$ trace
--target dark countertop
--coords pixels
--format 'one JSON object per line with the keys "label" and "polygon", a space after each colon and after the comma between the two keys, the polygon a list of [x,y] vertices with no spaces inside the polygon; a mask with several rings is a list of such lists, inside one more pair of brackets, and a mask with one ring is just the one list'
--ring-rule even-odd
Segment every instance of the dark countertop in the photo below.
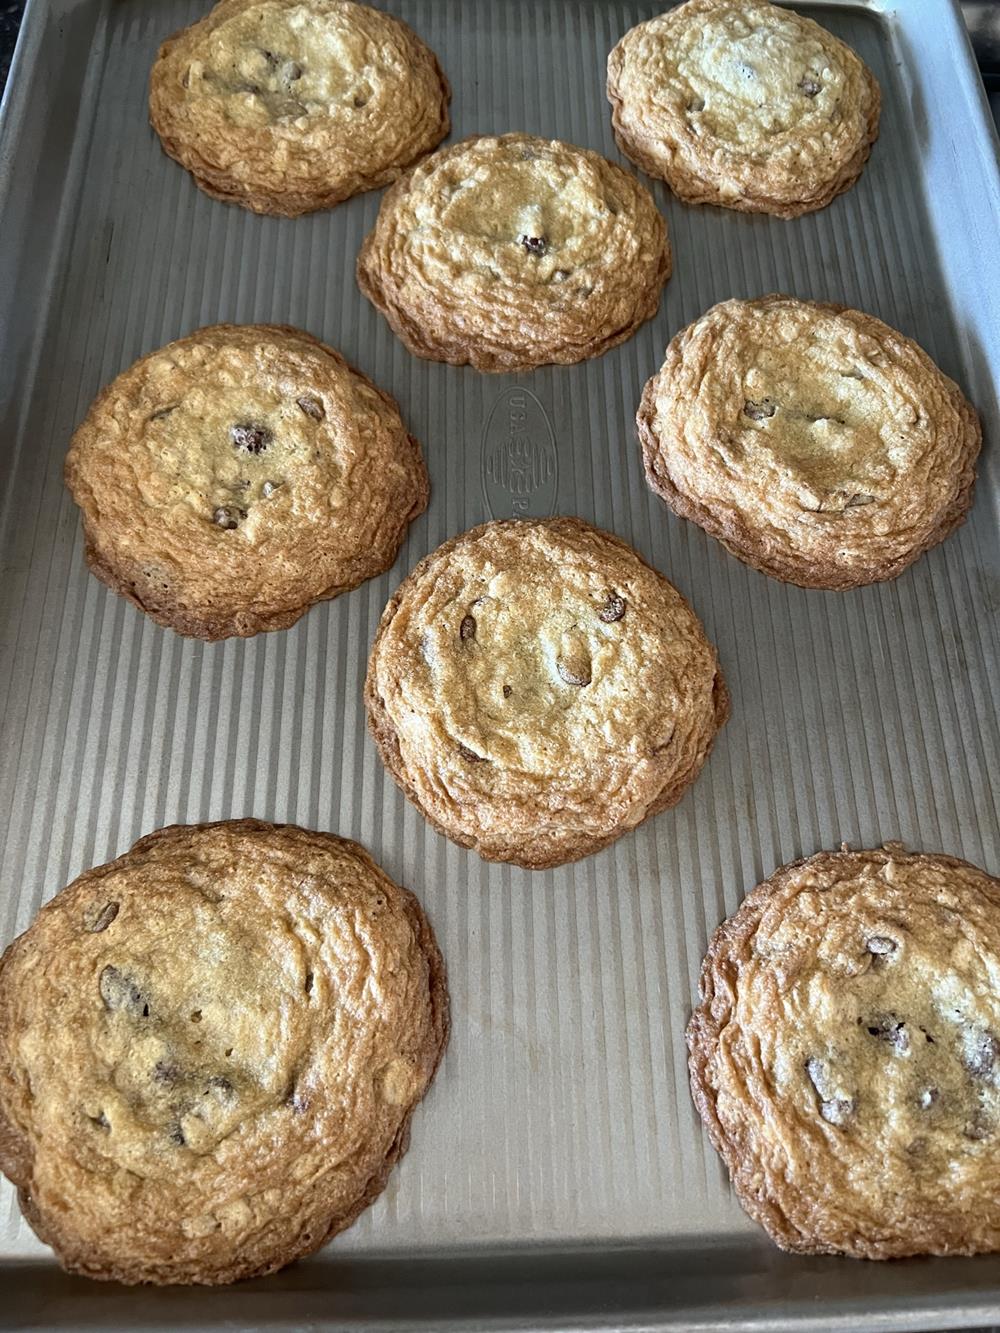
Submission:
{"label": "dark countertop", "polygon": [[13,4],[7,0],[0,0],[0,93],[5,85],[21,18],[24,8],[24,0],[17,0]]}

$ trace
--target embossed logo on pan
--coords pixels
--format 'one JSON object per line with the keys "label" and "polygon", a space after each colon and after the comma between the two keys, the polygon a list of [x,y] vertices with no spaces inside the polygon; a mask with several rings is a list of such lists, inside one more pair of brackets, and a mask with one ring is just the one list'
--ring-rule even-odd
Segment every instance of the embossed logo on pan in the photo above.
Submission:
{"label": "embossed logo on pan", "polygon": [[487,418],[482,447],[482,480],[484,496],[488,510],[494,519],[517,517],[545,518],[554,512],[558,490],[557,454],[554,434],[543,405],[531,391],[519,385],[501,391]]}

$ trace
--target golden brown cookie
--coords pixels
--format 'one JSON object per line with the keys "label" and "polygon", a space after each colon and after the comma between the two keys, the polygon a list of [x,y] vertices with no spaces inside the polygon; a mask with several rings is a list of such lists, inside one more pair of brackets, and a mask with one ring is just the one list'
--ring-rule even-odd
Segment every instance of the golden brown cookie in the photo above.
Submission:
{"label": "golden brown cookie", "polygon": [[750,301],[731,300],[714,307],[671,340],[662,369],[645,385],[637,419],[647,481],[676,513],[697,523],[741,559],[762,572],[805,587],[844,589],[893,578],[962,523],[971,502],[981,435],[978,417],[958,388],[913,341],[871,316],[852,309],[773,295]]}
{"label": "golden brown cookie", "polygon": [[1000,881],[969,864],[946,856],[907,854],[897,843],[878,850],[821,854],[784,867],[750,893],[736,913],[715,932],[701,973],[701,1003],[688,1026],[691,1082],[695,1102],[744,1207],[782,1249],[880,1259],[917,1254],[969,1254],[1000,1249],[1000,984]]}
{"label": "golden brown cookie", "polygon": [[762,0],[691,0],[628,31],[609,56],[607,86],[616,138],[622,151],[649,174],[664,179],[682,200],[790,218],[824,207],[857,180],[879,131],[880,90],[874,77],[852,49],[810,19]]}
{"label": "golden brown cookie", "polygon": [[522,134],[496,137],[473,137],[438,152],[400,179],[384,196],[376,224],[362,246],[357,265],[357,283],[415,355],[490,371],[513,371],[551,363],[568,364],[594,357],[623,341],[656,312],[662,287],[672,268],[666,226],[648,193],[634,177],[592,151]]}
{"label": "golden brown cookie", "polygon": [[301,331],[276,325],[206,327],[139,360],[104,389],[73,436],[65,467],[66,483],[82,511],[87,557],[93,573],[160,623],[196,638],[215,639],[288,628],[314,603],[350,589],[392,565],[409,522],[426,508],[428,483],[418,443],[405,431],[396,403],[325,345]]}
{"label": "golden brown cookie", "polygon": [[86,872],[53,899],[0,959],[0,1169],[17,1185],[26,1219],[71,1272],[132,1283],[220,1283],[268,1273],[314,1250],[350,1223],[383,1190],[389,1170],[407,1148],[411,1114],[429,1085],[447,1039],[448,1005],[443,966],[429,924],[412,894],[394,884],[359,845],[327,834],[244,820],[160,829],[110,864]]}
{"label": "golden brown cookie", "polygon": [[417,566],[385,608],[372,650],[365,690],[370,727],[384,763],[406,795],[442,833],[485,857],[535,868],[559,865],[596,851],[676,801],[701,770],[730,705],[715,651],[682,595],[625,543],[573,517],[542,521],[512,520],[487,523],[445,543]]}
{"label": "golden brown cookie", "polygon": [[240,204],[258,213],[294,216],[332,206],[356,193],[386,185],[448,134],[450,89],[433,53],[403,22],[381,11],[347,0],[222,0],[204,18],[163,42],[151,73],[149,116],[166,152],[194,175],[195,182],[213,198]]}

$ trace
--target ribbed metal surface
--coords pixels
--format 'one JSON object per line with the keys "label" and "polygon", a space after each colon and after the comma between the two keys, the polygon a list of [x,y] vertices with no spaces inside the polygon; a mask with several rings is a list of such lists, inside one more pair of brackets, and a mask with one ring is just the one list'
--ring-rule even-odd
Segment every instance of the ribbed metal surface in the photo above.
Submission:
{"label": "ribbed metal surface", "polygon": [[[46,218],[0,300],[9,317],[9,356],[3,370],[6,476],[0,517],[0,935],[24,930],[40,903],[85,867],[112,857],[157,825],[248,814],[330,829],[359,839],[427,905],[450,966],[455,1031],[444,1067],[414,1127],[413,1148],[380,1201],[315,1266],[337,1254],[550,1241],[720,1238],[766,1250],[735,1204],[688,1101],[683,1034],[708,933],[777,864],[824,847],[891,839],[964,856],[1000,872],[1000,818],[991,780],[999,765],[997,462],[988,449],[971,523],[894,583],[845,594],[808,593],[755,575],[649,494],[632,423],[639,393],[674,332],[717,300],[778,290],[864,307],[913,336],[976,397],[995,444],[997,416],[988,345],[965,306],[953,248],[971,244],[944,216],[928,168],[927,108],[908,38],[894,16],[799,3],[860,50],[884,88],[882,136],[860,184],[826,211],[793,223],[683,207],[653,184],[671,231],[677,265],[657,317],[624,346],[585,366],[492,378],[411,358],[355,288],[354,258],[380,202],[374,194],[300,221],[265,219],[210,201],[161,153],[144,114],[146,75],[159,39],[205,10],[199,0],[35,0],[36,41],[51,46],[50,83],[29,131],[50,155],[26,188]],[[445,538],[487,517],[481,479],[482,436],[496,398],[516,383],[530,386],[551,422],[558,458],[558,511],[581,515],[626,537],[688,596],[720,649],[734,712],[702,777],[680,806],[578,866],[538,874],[486,864],[431,832],[383,773],[365,730],[360,697],[367,651],[381,607],[404,573]],[[429,461],[433,496],[390,574],[314,611],[287,633],[204,646],[159,629],[85,573],[77,516],[60,482],[67,438],[100,387],[142,353],[216,320],[291,322],[323,337],[396,396]],[[630,24],[657,11],[655,2],[394,0],[389,4],[435,47],[454,86],[454,135],[521,128],[597,148],[617,160],[602,83],[607,51]],[[40,1254],[7,1189],[0,1203],[0,1258]],[[946,5],[919,1],[927,22],[952,21]],[[24,202],[8,192],[9,218]]]}

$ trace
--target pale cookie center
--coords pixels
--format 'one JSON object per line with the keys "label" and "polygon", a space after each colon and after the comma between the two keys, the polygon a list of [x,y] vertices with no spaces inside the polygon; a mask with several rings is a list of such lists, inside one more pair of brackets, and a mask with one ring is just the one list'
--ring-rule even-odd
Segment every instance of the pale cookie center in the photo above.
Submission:
{"label": "pale cookie center", "polygon": [[796,1083],[804,1074],[807,1094],[818,1116],[848,1133],[862,1132],[876,1142],[890,1142],[917,1168],[931,1156],[952,1158],[1000,1132],[1000,1024],[992,1008],[960,974],[941,967],[941,962],[923,954],[906,933],[887,925],[857,941],[860,973],[846,983],[842,975],[814,974],[792,987],[785,1010],[801,1015],[801,1029],[796,1032],[798,1054],[786,1050],[786,1071]]}
{"label": "pale cookie center", "polygon": [[528,147],[507,152],[487,165],[468,163],[470,175],[461,175],[461,164],[456,164],[456,174],[428,192],[416,205],[417,226],[450,232],[455,257],[466,259],[470,268],[514,284],[563,284],[579,266],[600,260],[621,209],[620,201],[596,186],[594,179],[570,172]]}
{"label": "pale cookie center", "polygon": [[287,1021],[296,1005],[308,1012],[313,975],[295,976],[296,957],[283,967],[275,962],[266,945],[232,923],[208,922],[201,916],[183,923],[184,948],[159,952],[110,943],[95,970],[87,1013],[99,1076],[85,1091],[80,1113],[85,1131],[98,1136],[101,1150],[115,1157],[137,1139],[153,1139],[163,1151],[186,1149],[198,1154],[209,1152],[241,1123],[274,1107],[294,1115],[300,1092],[295,1081],[304,1026]]}
{"label": "pale cookie center", "polygon": [[[506,574],[484,582],[480,590],[469,589],[436,614],[423,639],[423,654],[430,676],[430,687],[445,730],[468,762],[498,762],[541,774],[565,774],[566,766],[580,762],[582,744],[626,750],[642,735],[645,744],[658,727],[667,739],[673,729],[668,698],[653,699],[642,686],[646,664],[636,612],[627,592],[594,580],[588,594]],[[653,720],[653,709],[659,710],[661,726]],[[649,717],[643,716],[643,703],[649,703]]]}
{"label": "pale cookie center", "polygon": [[341,111],[355,114],[368,105],[374,94],[374,82],[380,71],[364,37],[330,16],[316,15],[304,6],[289,10],[260,5],[219,26],[205,45],[201,58],[192,62],[185,76],[189,99],[201,96],[226,97],[226,114],[235,124],[252,125]]}
{"label": "pale cookie center", "polygon": [[295,504],[295,473],[323,461],[331,484],[339,472],[321,428],[327,413],[321,397],[306,388],[289,399],[266,393],[257,388],[222,385],[217,382],[192,386],[172,402],[165,386],[166,403],[152,411],[145,426],[144,443],[154,466],[138,480],[143,500],[151,509],[170,510],[181,504],[192,508],[198,519],[225,531],[241,530],[252,536],[257,518],[282,511]]}
{"label": "pale cookie center", "polygon": [[737,403],[737,427],[747,448],[767,450],[780,468],[789,472],[794,480],[814,489],[822,501],[828,496],[832,507],[841,508],[870,504],[880,493],[892,474],[894,440],[884,429],[899,405],[887,402],[883,386],[852,359],[831,357],[824,351],[797,350],[793,356],[784,351],[763,350],[744,375],[742,397]]}
{"label": "pale cookie center", "polygon": [[843,88],[843,71],[832,65],[819,42],[802,34],[795,25],[780,20],[754,26],[738,15],[729,14],[719,20],[703,22],[683,34],[676,66],[678,75],[689,91],[684,109],[696,133],[706,130],[737,145],[749,147],[762,135],[769,137],[794,129],[819,130],[838,114],[836,107]]}

